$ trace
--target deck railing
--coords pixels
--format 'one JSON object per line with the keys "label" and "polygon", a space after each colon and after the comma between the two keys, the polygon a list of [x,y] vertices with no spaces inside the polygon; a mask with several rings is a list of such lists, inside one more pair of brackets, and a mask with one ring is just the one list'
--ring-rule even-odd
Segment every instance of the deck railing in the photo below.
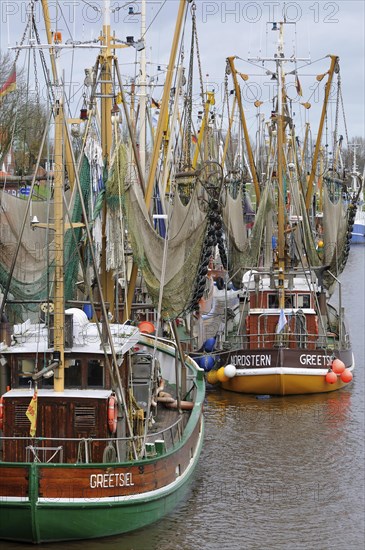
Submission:
{"label": "deck railing", "polygon": [[252,349],[281,348],[319,349],[329,350],[350,349],[351,346],[349,334],[345,332],[342,343],[340,342],[337,334],[330,332],[323,334],[304,332],[297,333],[292,331],[285,333],[254,333],[237,335],[229,340],[232,348]]}
{"label": "deck railing", "polygon": [[[25,462],[52,463],[64,463],[65,458],[67,463],[81,464],[100,463],[100,461],[93,461],[94,450],[102,444],[105,443],[103,462],[121,462],[128,461],[133,442],[137,449],[142,448],[144,436],[99,438],[88,437],[84,438],[55,438],[37,437],[33,438],[21,436],[11,437],[2,436],[0,440],[0,462],[3,462],[3,448],[9,443],[19,446],[23,441]],[[143,456],[139,456],[140,460],[163,454],[177,444],[181,439],[186,415],[180,415],[178,419],[165,428],[148,434],[144,446]],[[66,446],[68,458],[64,457]]]}

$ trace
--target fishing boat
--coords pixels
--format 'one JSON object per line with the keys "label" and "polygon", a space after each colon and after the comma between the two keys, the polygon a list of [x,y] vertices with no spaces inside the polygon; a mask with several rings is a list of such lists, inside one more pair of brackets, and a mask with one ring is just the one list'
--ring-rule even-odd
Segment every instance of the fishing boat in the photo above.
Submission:
{"label": "fishing boat", "polygon": [[[91,136],[85,138],[80,163],[75,162],[70,131],[65,114],[62,85],[57,71],[58,55],[62,47],[61,34],[50,32],[48,6],[45,0],[43,6],[52,68],[54,92],[50,120],[55,131],[51,202],[36,204],[33,197],[36,175],[32,181],[27,199],[17,204],[16,212],[24,211],[21,219],[11,218],[12,210],[3,206],[16,197],[2,197],[2,221],[12,233],[8,262],[2,269],[9,277],[2,279],[0,341],[1,387],[0,418],[0,539],[33,543],[90,539],[120,534],[143,527],[159,519],[173,508],[187,492],[201,452],[204,430],[202,411],[205,389],[204,372],[182,349],[172,315],[170,321],[175,337],[163,338],[159,332],[159,320],[134,324],[128,319],[118,322],[119,310],[115,302],[116,286],[104,288],[116,279],[112,271],[105,274],[105,238],[98,249],[95,243],[96,223],[82,188],[84,174],[88,191],[96,175],[96,194],[105,183],[99,163],[113,172],[109,147],[119,151],[119,145],[112,136],[111,117],[115,95],[124,93],[121,79],[116,89],[111,89],[112,66],[118,74],[109,19],[109,2],[103,2],[104,18],[89,107],[83,110],[83,123],[92,128],[97,97],[101,98],[102,150]],[[181,1],[175,29],[176,48],[188,2]],[[41,245],[44,255],[34,268],[32,260]],[[72,188],[70,197],[65,190],[65,173]],[[72,162],[65,169],[64,150]],[[169,300],[160,293],[159,298],[168,308]],[[145,210],[145,224],[154,224]],[[115,107],[113,124],[119,130]],[[99,225],[106,222],[99,210]],[[128,105],[124,100],[125,114],[128,122]],[[26,287],[27,293],[19,294],[22,286]]]}
{"label": "fishing boat", "polygon": [[352,186],[353,192],[356,192],[358,196],[358,205],[355,216],[352,231],[351,244],[365,244],[365,211],[364,207],[365,203],[364,196],[364,181],[365,171],[361,178],[357,165],[357,149],[358,145],[355,143],[353,146],[353,164],[351,176],[352,178]]}
{"label": "fishing boat", "polygon": [[[232,77],[235,91],[234,101],[238,108],[245,150],[241,157],[245,159],[245,166],[225,163],[226,176],[236,174],[235,193],[227,186],[220,210],[224,226],[228,251],[228,269],[225,280],[239,290],[240,315],[234,327],[222,343],[208,350],[213,362],[205,360],[208,383],[219,383],[226,390],[251,394],[274,395],[307,394],[332,391],[344,387],[351,381],[355,364],[345,318],[339,277],[344,268],[349,254],[351,234],[356,210],[357,194],[347,187],[335,164],[335,152],[332,163],[323,163],[322,132],[328,113],[329,92],[340,95],[339,82],[335,88],[334,80],[340,76],[339,57],[329,55],[329,69],[317,77],[317,85],[326,78],[323,103],[315,145],[310,153],[307,123],[304,140],[300,141],[296,128],[295,111],[311,109],[311,103],[303,100],[303,92],[296,64],[309,65],[310,60],[286,55],[284,49],[284,21],[270,24],[278,37],[276,54],[270,58],[253,58],[249,60],[250,66],[263,67],[273,86],[273,95],[268,102],[271,109],[268,122],[262,112],[264,101],[256,100],[259,139],[255,151],[251,146],[238,76],[246,83],[250,76],[236,69],[236,57],[227,58],[226,80]],[[254,220],[249,229],[244,206],[249,187],[253,189],[253,199],[256,205]],[[338,141],[335,132],[334,145]],[[337,296],[337,305],[332,303]]]}
{"label": "fishing boat", "polygon": [[352,233],[351,242],[353,244],[365,244],[365,210],[363,210],[363,205],[360,205],[358,209],[355,217],[354,222]]}

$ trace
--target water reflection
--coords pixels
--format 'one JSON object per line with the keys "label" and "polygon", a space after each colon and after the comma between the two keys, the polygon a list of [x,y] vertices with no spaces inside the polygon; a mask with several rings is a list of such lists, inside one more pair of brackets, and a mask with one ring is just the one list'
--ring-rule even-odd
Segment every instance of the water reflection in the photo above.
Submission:
{"label": "water reflection", "polygon": [[[356,362],[354,382],[346,388],[336,392],[315,395],[276,397],[265,400],[215,389],[208,390],[205,407],[206,430],[205,441],[200,463],[188,496],[180,507],[159,522],[143,530],[120,537],[95,541],[67,543],[41,547],[54,550],[148,550],[264,550],[305,550],[309,548],[338,550],[363,548],[365,540],[364,471],[364,308],[364,285],[365,247],[355,247],[351,252],[348,265],[343,276],[343,300],[348,314]],[[24,550],[27,546],[3,542],[2,549]]]}

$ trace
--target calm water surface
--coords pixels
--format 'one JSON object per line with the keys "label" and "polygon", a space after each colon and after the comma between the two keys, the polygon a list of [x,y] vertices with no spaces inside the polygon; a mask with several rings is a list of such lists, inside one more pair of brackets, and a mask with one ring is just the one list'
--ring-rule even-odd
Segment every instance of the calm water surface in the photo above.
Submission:
{"label": "calm water surface", "polygon": [[[365,287],[365,246],[352,247],[346,271],[342,276],[343,286],[343,302],[346,308],[357,366],[353,383],[348,388],[328,394],[262,400],[219,390],[208,391],[205,408],[206,436],[200,463],[188,498],[179,508],[156,524],[142,531],[119,537],[89,542],[43,545],[41,549],[64,550],[201,550],[307,549],[355,550],[365,548],[365,530],[364,480],[365,474],[364,429]],[[5,542],[0,547],[4,550],[23,550],[30,546]]]}

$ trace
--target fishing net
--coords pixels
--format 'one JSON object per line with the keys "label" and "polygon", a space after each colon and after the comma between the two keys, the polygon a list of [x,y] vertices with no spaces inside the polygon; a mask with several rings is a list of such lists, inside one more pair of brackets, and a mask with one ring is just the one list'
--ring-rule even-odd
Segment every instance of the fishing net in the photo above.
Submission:
{"label": "fishing net", "polygon": [[[39,308],[39,302],[49,300],[53,285],[54,263],[54,255],[53,232],[43,228],[37,228],[33,230],[26,224],[21,240],[20,246],[9,288],[9,299],[24,303],[24,307],[28,311],[37,312]],[[13,260],[27,207],[27,200],[1,190],[0,195],[0,286],[5,289],[8,281]],[[76,288],[75,284],[77,280],[79,271],[79,257],[77,246],[81,237],[81,229],[69,230],[65,233],[65,262],[64,266],[65,276],[65,300],[72,300],[75,296]],[[54,217],[52,200],[32,200],[29,212],[29,222],[35,215],[40,222],[52,224]],[[84,158],[80,175],[80,181],[86,204],[90,187],[89,162]],[[78,193],[75,191],[71,200],[69,209],[72,222],[80,221],[82,216],[81,202]],[[21,306],[9,303],[6,309],[7,314],[12,316],[13,320],[21,320]],[[65,213],[64,221],[69,222],[68,217]]]}
{"label": "fishing net", "polygon": [[[43,300],[47,297],[48,279],[47,265],[53,261],[52,253],[50,249],[51,240],[54,237],[44,230],[30,230],[29,222],[24,231],[23,236],[9,289],[10,297],[14,300],[25,302],[29,300]],[[27,200],[0,190],[0,285],[4,290],[7,285],[9,276],[27,205]],[[29,217],[37,216],[39,221],[43,220],[48,208],[52,216],[52,207],[48,207],[47,201],[32,201]],[[6,313],[19,318],[21,307],[13,304],[7,307]],[[27,308],[33,311],[38,309],[37,304],[27,304]]]}
{"label": "fishing net", "polygon": [[[346,263],[344,259],[347,241],[347,231],[348,227],[347,210],[347,206],[344,200],[341,192],[336,196],[330,193],[327,184],[323,185],[323,230],[324,252],[323,264],[329,266],[329,270],[336,276],[340,275],[343,270]],[[334,282],[333,278],[326,274],[324,281],[327,288],[331,289]]]}
{"label": "fishing net", "polygon": [[[122,188],[121,202],[128,232],[128,237],[133,253],[133,258],[141,271],[153,303],[157,308],[161,287],[161,281],[164,280],[161,314],[164,319],[172,319],[178,317],[191,301],[207,227],[206,213],[200,209],[198,198],[201,188],[197,185],[188,204],[183,205],[177,193],[174,198],[174,204],[169,204],[167,234],[167,241],[157,233],[145,204],[144,196],[135,173],[135,167],[129,163],[126,171],[123,165],[125,158],[125,146],[121,145],[119,149],[119,160],[114,162],[113,169],[107,187],[111,189]],[[166,243],[166,266],[163,273],[163,262],[165,245]]]}
{"label": "fishing net", "polygon": [[242,190],[237,194],[237,198],[233,198],[230,194],[227,194],[227,200],[223,210],[223,220],[226,228],[229,251],[229,273],[233,283],[239,289],[244,272],[258,266],[264,230],[268,219],[272,215],[273,201],[271,186],[267,185],[262,194],[250,237],[247,236],[247,232],[246,221],[243,214],[242,207]]}

